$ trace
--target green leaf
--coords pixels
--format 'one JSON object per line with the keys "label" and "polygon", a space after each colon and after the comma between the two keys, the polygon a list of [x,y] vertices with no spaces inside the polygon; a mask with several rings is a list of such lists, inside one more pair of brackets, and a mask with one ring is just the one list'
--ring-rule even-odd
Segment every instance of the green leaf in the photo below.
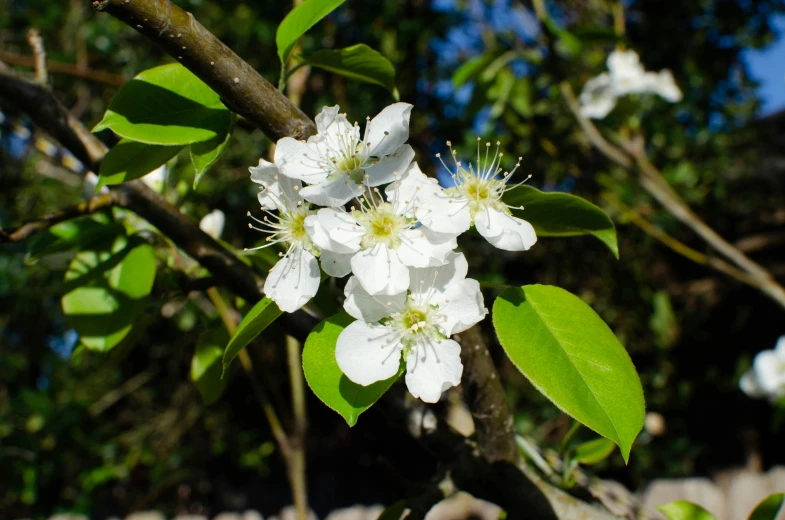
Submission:
{"label": "green leaf", "polygon": [[492,53],[485,53],[469,60],[462,64],[453,74],[452,78],[453,86],[457,88],[474,78],[493,61],[499,56]]}
{"label": "green leaf", "polygon": [[335,358],[336,343],[339,335],[344,328],[355,320],[344,312],[328,318],[317,325],[307,338],[303,352],[303,367],[306,379],[313,392],[329,407],[341,415],[350,426],[354,426],[360,414],[372,406],[390,387],[399,376],[401,372],[389,379],[377,382],[367,386],[362,386],[352,382],[341,371]]}
{"label": "green leaf", "polygon": [[377,520],[400,520],[406,508],[406,503],[403,499],[391,505],[384,510]]}
{"label": "green leaf", "polygon": [[190,370],[190,377],[200,393],[204,403],[208,406],[218,400],[226,386],[227,380],[222,378],[222,365],[221,361],[226,343],[229,339],[224,327],[204,331],[198,338]]}
{"label": "green leaf", "polygon": [[206,172],[224,153],[230,141],[234,124],[234,118],[232,118],[232,122],[229,128],[224,135],[219,135],[212,139],[198,143],[195,143],[190,146],[190,157],[195,170],[193,185],[194,190]]}
{"label": "green leaf", "polygon": [[344,0],[307,0],[294,8],[284,19],[278,27],[276,35],[276,43],[278,51],[278,55],[281,63],[285,64],[294,46],[301,36],[322,19],[344,2]]}
{"label": "green leaf", "polygon": [[588,427],[619,445],[626,463],[633,442],[643,425],[645,409],[642,387],[629,355],[610,329],[590,307],[577,297],[559,287],[539,285],[528,285],[521,288],[506,289],[494,302],[493,321],[500,343],[511,360],[536,388],[561,409]]}
{"label": "green leaf", "polygon": [[304,59],[304,62],[312,66],[324,69],[358,81],[379,85],[392,92],[395,88],[394,82],[395,76],[395,69],[391,62],[380,53],[364,44],[358,44],[347,48],[332,50],[321,50]]}
{"label": "green leaf", "polygon": [[254,305],[245,316],[237,328],[234,335],[229,341],[225,349],[223,357],[223,374],[224,376],[229,366],[233,360],[239,353],[243,349],[283,313],[271,299],[265,297]]}
{"label": "green leaf", "polygon": [[138,317],[144,309],[155,278],[156,264],[153,248],[135,237],[122,236],[78,253],[73,259],[65,276],[65,294],[61,301],[63,310],[69,323],[78,333],[82,342],[88,349],[104,352],[109,351],[128,335]]}
{"label": "green leaf", "polygon": [[759,503],[751,513],[748,520],[775,520],[779,513],[785,503],[785,493],[777,493],[771,495]]}
{"label": "green leaf", "polygon": [[164,164],[177,154],[181,146],[170,146],[152,145],[134,141],[129,139],[122,139],[107,153],[100,166],[100,185],[115,185],[142,177]]}
{"label": "green leaf", "polygon": [[584,199],[570,194],[557,192],[542,192],[532,187],[523,185],[506,193],[504,199],[507,204],[518,207],[523,206],[524,210],[519,216],[533,225],[538,236],[565,237],[591,234],[604,243],[618,260],[619,254],[615,227],[609,216],[598,207]]}
{"label": "green leaf", "polygon": [[76,249],[84,249],[94,244],[125,233],[124,227],[118,223],[99,221],[100,216],[86,216],[57,224],[35,235],[31,240],[28,258],[32,260],[42,256],[70,251]]}
{"label": "green leaf", "polygon": [[123,137],[143,143],[159,145],[185,145],[208,140],[225,133],[230,124],[230,112],[221,101],[219,95],[187,69],[178,63],[174,63],[146,70],[120,88],[111,101],[108,109],[101,122],[94,128],[93,132],[109,129]]}
{"label": "green leaf", "polygon": [[665,515],[670,520],[716,520],[716,517],[699,505],[685,501],[675,501],[664,505],[657,506],[657,509]]}
{"label": "green leaf", "polygon": [[607,458],[615,450],[615,444],[611,440],[604,438],[598,438],[580,444],[574,448],[574,452],[572,458],[575,461],[585,465],[590,465],[598,463]]}

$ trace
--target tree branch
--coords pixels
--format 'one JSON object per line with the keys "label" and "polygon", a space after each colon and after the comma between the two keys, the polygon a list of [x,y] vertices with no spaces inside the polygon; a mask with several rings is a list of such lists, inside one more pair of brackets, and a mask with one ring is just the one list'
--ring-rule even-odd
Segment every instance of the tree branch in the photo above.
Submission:
{"label": "tree branch", "polygon": [[[126,79],[121,75],[109,73],[104,71],[81,67],[75,64],[47,60],[47,69],[52,72],[60,73],[80,78],[99,82],[119,87],[126,83]],[[36,58],[8,51],[0,51],[0,60],[8,64],[29,67],[35,67],[36,62]]]}
{"label": "tree branch", "polygon": [[0,229],[0,243],[7,242],[20,242],[41,231],[61,222],[82,216],[87,215],[106,210],[117,204],[112,193],[99,195],[77,205],[50,213],[30,221],[15,229],[7,230]]}
{"label": "tree branch", "polygon": [[95,10],[109,13],[151,39],[217,92],[227,106],[259,127],[273,142],[286,136],[304,139],[316,132],[314,122],[291,102],[277,89],[197,21],[192,14],[181,9],[168,0],[92,0],[92,5]]}

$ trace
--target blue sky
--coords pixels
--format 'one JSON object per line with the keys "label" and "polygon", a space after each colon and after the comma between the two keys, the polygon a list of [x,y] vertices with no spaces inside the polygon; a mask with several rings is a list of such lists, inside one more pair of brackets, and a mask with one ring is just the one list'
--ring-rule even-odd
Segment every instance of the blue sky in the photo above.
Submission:
{"label": "blue sky", "polygon": [[774,22],[780,34],[776,42],[765,49],[745,52],[745,56],[751,75],[761,83],[759,91],[763,104],[761,115],[767,115],[785,108],[785,16],[779,16]]}

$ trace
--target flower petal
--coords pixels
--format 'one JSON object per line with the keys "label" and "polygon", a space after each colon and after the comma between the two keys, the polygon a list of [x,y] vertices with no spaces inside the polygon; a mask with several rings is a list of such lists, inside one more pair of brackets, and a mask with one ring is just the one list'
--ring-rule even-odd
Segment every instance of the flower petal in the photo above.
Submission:
{"label": "flower petal", "polygon": [[299,246],[295,246],[288,254],[278,261],[269,274],[265,282],[264,291],[267,296],[276,302],[281,310],[285,312],[295,312],[308,302],[317,292],[320,281],[320,272],[317,259],[314,255]]}
{"label": "flower petal", "polygon": [[489,208],[476,214],[474,221],[477,231],[497,248],[509,251],[525,251],[531,248],[538,240],[533,226],[524,220],[512,216],[502,211]]}
{"label": "flower petal", "polygon": [[369,325],[362,321],[355,321],[345,328],[339,335],[336,346],[336,360],[341,371],[353,382],[364,386],[393,377],[399,371],[401,346],[400,341],[400,334],[392,329],[379,324]]}
{"label": "flower petal", "polygon": [[444,291],[435,296],[432,300],[439,298],[439,313],[444,316],[444,321],[438,324],[446,336],[462,332],[484,319],[488,312],[484,305],[484,301],[479,282],[473,279],[463,279],[447,285]]}
{"label": "flower petal", "polygon": [[219,239],[223,232],[225,221],[225,215],[221,210],[216,209],[201,219],[199,225],[200,229],[215,239]]}
{"label": "flower petal", "polygon": [[426,402],[433,403],[437,402],[444,391],[460,383],[463,368],[460,357],[460,345],[451,339],[435,340],[427,339],[424,343],[416,346],[414,351],[409,353],[407,357],[407,370],[405,378],[408,390],[413,396],[421,399]]}
{"label": "flower petal", "polygon": [[742,391],[750,397],[757,398],[766,397],[768,394],[761,386],[753,370],[752,369],[745,372],[739,380],[739,386]]}
{"label": "flower petal", "polygon": [[615,106],[617,97],[612,84],[611,76],[607,73],[602,73],[586,82],[579,97],[581,108],[581,113],[586,117],[594,119],[602,119],[608,115]]}
{"label": "flower petal", "polygon": [[343,253],[336,253],[327,249],[322,249],[320,259],[322,268],[327,275],[339,278],[346,276],[351,272],[351,266],[350,262],[355,253],[341,254]]}
{"label": "flower petal", "polygon": [[377,186],[393,182],[395,178],[406,171],[415,155],[413,149],[408,145],[404,145],[397,150],[392,154],[383,157],[375,164],[363,167],[365,182],[368,186]]}
{"label": "flower petal", "polygon": [[457,247],[456,235],[436,233],[423,225],[415,229],[406,230],[401,235],[402,242],[397,251],[402,262],[409,267],[423,267],[444,265],[448,254]]}
{"label": "flower petal", "polygon": [[273,163],[260,159],[258,166],[249,168],[252,181],[259,184],[264,188],[258,195],[258,200],[262,207],[272,210],[277,209],[283,209],[284,203],[291,208],[295,208],[302,198],[299,192],[302,186],[302,181],[282,175],[277,166]]}
{"label": "flower petal", "polygon": [[338,207],[343,205],[353,198],[363,194],[365,186],[357,184],[344,175],[342,175],[332,181],[306,187],[301,190],[301,194],[304,199],[317,205],[331,207]]}
{"label": "flower petal", "polygon": [[339,105],[334,105],[336,106],[330,107],[325,106],[322,110],[315,118],[316,127],[319,134],[324,133],[326,129],[330,126],[338,114],[340,109]]}
{"label": "flower petal", "polygon": [[758,353],[755,357],[753,363],[756,378],[761,388],[768,394],[775,396],[782,392],[785,392],[785,364],[774,350],[765,350]]}
{"label": "flower petal", "polygon": [[[430,293],[444,293],[449,285],[465,279],[468,269],[468,264],[463,253],[456,252],[452,252],[445,256],[446,264],[441,266],[422,268],[410,268],[409,273],[410,279],[409,290],[418,301]],[[434,303],[440,303],[438,295],[432,296]]]}
{"label": "flower petal", "polygon": [[351,260],[352,271],[367,292],[372,295],[393,295],[405,292],[409,284],[409,271],[394,251],[389,250],[386,245],[381,244],[357,253]]}
{"label": "flower petal", "polygon": [[354,275],[348,281],[344,290],[345,297],[344,306],[345,311],[353,317],[364,322],[376,322],[382,319],[402,310],[404,306],[406,298],[406,292],[401,293],[389,296],[385,295],[379,295],[373,296],[368,294]]}
{"label": "flower petal", "polygon": [[378,115],[368,122],[365,132],[364,143],[368,147],[370,155],[379,158],[393,153],[406,142],[409,136],[409,120],[413,105],[406,103],[395,103],[383,109]]}
{"label": "flower petal", "polygon": [[294,179],[298,179],[310,184],[320,183],[328,177],[331,165],[324,161],[315,144],[307,144],[290,137],[284,137],[277,142],[274,157],[274,162],[283,174]]}
{"label": "flower petal", "polygon": [[[315,241],[319,247],[343,254],[354,253],[360,250],[360,243],[365,231],[364,229],[351,214],[339,209],[329,208],[323,208],[318,211],[317,216],[319,226],[323,229],[326,234],[328,240],[324,241],[320,236],[321,243]],[[305,226],[309,226],[308,221]]]}

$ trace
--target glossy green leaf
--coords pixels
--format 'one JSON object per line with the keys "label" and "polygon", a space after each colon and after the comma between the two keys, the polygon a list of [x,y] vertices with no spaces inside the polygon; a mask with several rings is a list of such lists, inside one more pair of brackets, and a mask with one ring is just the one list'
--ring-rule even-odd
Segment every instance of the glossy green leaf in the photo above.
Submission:
{"label": "glossy green leaf", "polygon": [[271,299],[265,297],[254,305],[244,317],[226,346],[223,357],[223,374],[225,374],[229,366],[233,360],[239,353],[243,349],[255,338],[283,313]]}
{"label": "glossy green leaf", "polygon": [[151,172],[167,162],[179,152],[181,146],[170,146],[152,145],[127,139],[122,139],[107,153],[100,166],[100,185],[115,185],[139,178]]}
{"label": "glossy green leaf", "polygon": [[610,329],[594,311],[579,298],[558,287],[541,285],[528,285],[521,288],[506,289],[494,302],[493,321],[500,343],[515,366],[531,381],[534,386],[562,410],[601,435],[612,440],[620,446],[623,457],[627,461],[632,444],[643,425],[645,409],[642,387],[629,355]]}
{"label": "glossy green leaf", "polygon": [[124,227],[118,223],[109,222],[105,216],[94,215],[82,217],[57,224],[35,235],[31,240],[28,255],[28,259],[35,259],[42,256],[60,253],[77,249],[85,249],[94,244],[125,233]]}
{"label": "glossy green leaf", "polygon": [[61,301],[63,310],[69,323],[78,333],[81,341],[88,349],[105,352],[117,345],[131,330],[137,318],[144,309],[155,278],[156,264],[153,247],[133,237],[122,236],[78,253],[73,259],[65,276],[65,294]]}
{"label": "glossy green leaf", "polygon": [[664,505],[657,506],[657,509],[665,515],[670,520],[716,520],[715,516],[697,504],[685,501],[675,501]]}
{"label": "glossy green leaf", "polygon": [[93,130],[95,132],[108,129],[123,137],[143,143],[161,145],[185,145],[208,140],[225,133],[230,124],[230,112],[221,101],[219,95],[179,63],[173,63],[146,70],[120,88],[111,101],[108,109],[102,120]]}
{"label": "glossy green leaf", "polygon": [[379,85],[392,92],[394,90],[395,70],[391,62],[377,51],[364,44],[358,44],[347,48],[332,50],[321,50],[308,57],[304,61],[312,66],[327,70],[358,81]]}
{"label": "glossy green leaf", "polygon": [[276,42],[279,58],[282,64],[286,62],[294,46],[301,36],[322,19],[344,2],[344,0],[307,0],[297,6],[286,16],[277,29],[276,38]]}
{"label": "glossy green leaf", "polygon": [[751,513],[748,520],[776,520],[779,513],[785,504],[785,493],[777,493],[771,495],[759,503]]}
{"label": "glossy green leaf", "polygon": [[533,225],[538,236],[564,237],[586,235],[593,235],[607,246],[618,260],[619,255],[616,230],[612,221],[604,211],[581,197],[559,192],[543,192],[532,187],[523,185],[507,192],[503,198],[508,205],[525,208],[517,215]]}
{"label": "glossy green leaf", "polygon": [[197,388],[205,404],[209,405],[218,400],[226,386],[227,380],[222,378],[222,359],[225,345],[229,339],[228,335],[224,328],[220,327],[204,331],[198,338],[190,370],[190,378]]}
{"label": "glossy green leaf", "polygon": [[329,407],[341,415],[350,426],[354,426],[360,414],[369,408],[386,392],[402,372],[389,379],[364,386],[354,383],[342,373],[335,358],[336,343],[339,335],[344,328],[355,320],[344,312],[326,319],[316,326],[307,339],[303,351],[303,367],[306,379],[313,392]]}
{"label": "glossy green leaf", "polygon": [[190,147],[190,156],[195,172],[193,184],[193,188],[196,188],[202,177],[207,171],[223,154],[226,150],[231,139],[233,122],[225,133],[207,141],[192,144]]}
{"label": "glossy green leaf", "polygon": [[606,459],[615,450],[615,445],[613,441],[605,438],[598,438],[580,444],[574,448],[572,458],[576,462],[586,465],[596,464]]}
{"label": "glossy green leaf", "polygon": [[381,514],[377,520],[400,520],[403,514],[406,509],[406,501],[401,500],[396,502],[385,509]]}

